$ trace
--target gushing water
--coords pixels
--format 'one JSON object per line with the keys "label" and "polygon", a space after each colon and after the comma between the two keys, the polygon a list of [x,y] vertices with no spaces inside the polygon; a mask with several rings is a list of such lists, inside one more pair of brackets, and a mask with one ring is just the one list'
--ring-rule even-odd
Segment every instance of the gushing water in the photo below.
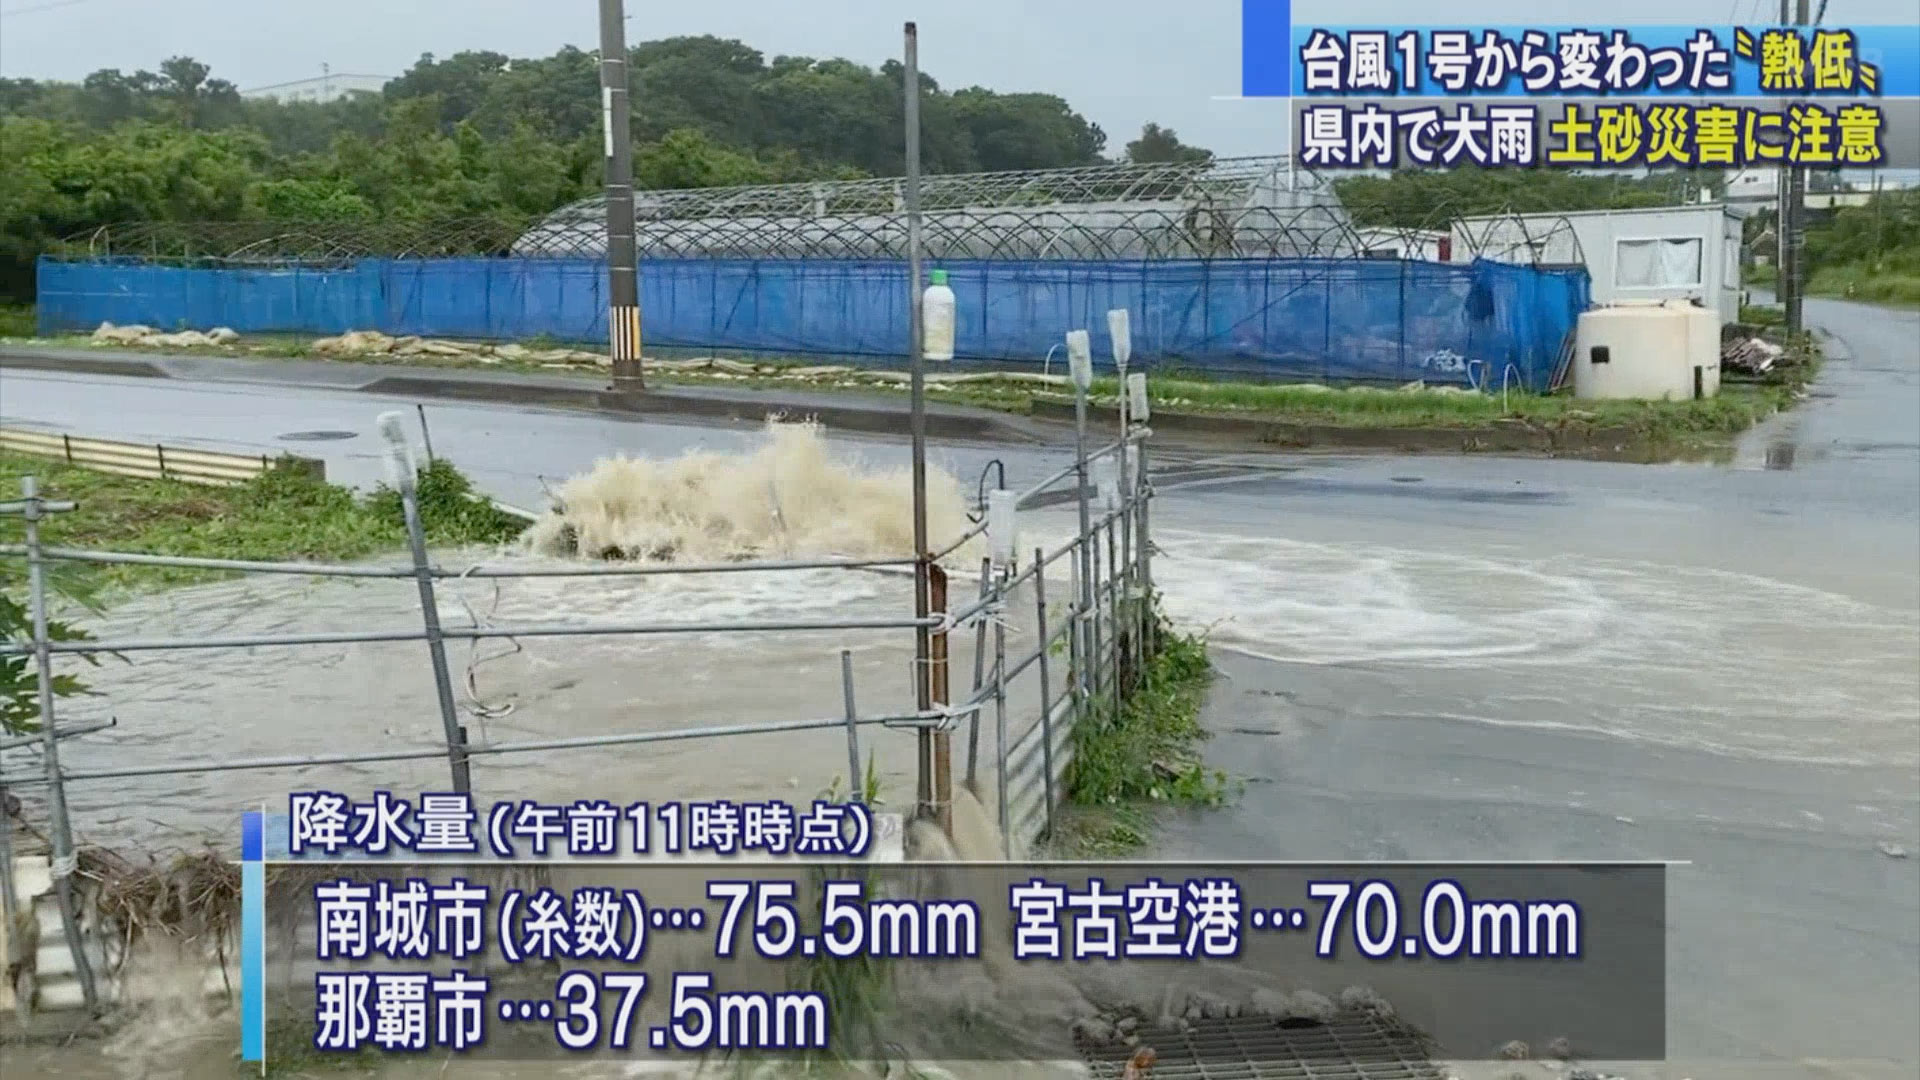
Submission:
{"label": "gushing water", "polygon": [[[692,562],[820,556],[897,557],[913,554],[912,479],[909,469],[869,470],[856,461],[836,460],[816,423],[769,422],[767,443],[747,456],[701,451],[662,461],[621,456],[605,460],[567,482],[558,493],[558,506],[531,529],[526,540],[530,549],[545,555]],[[936,550],[963,533],[969,524],[957,481],[948,473],[930,467],[927,479],[928,534]]]}

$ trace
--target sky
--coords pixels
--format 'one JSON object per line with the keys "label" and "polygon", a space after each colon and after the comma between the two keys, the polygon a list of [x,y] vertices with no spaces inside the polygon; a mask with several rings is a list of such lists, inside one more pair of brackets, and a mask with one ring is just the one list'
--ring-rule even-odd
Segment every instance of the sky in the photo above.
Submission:
{"label": "sky", "polygon": [[[1040,91],[1058,94],[1106,131],[1115,153],[1149,121],[1174,128],[1182,139],[1226,155],[1282,153],[1286,150],[1285,105],[1277,100],[1236,100],[1239,76],[1239,0],[696,0],[627,0],[629,43],[672,36],[709,34],[741,40],[764,53],[843,57],[874,66],[900,55],[903,22],[919,23],[921,67],[948,89],[978,84],[1002,92]],[[512,56],[548,56],[563,45],[597,48],[597,0],[4,0],[0,0],[0,76],[78,80],[97,68],[154,69],[169,55],[191,55],[243,90],[333,73],[397,76],[427,51],[442,57],[464,50],[492,50]],[[1444,9],[1408,0],[1294,0],[1295,24],[1456,25],[1592,25],[1596,6],[1536,0],[1485,0]],[[1773,0],[1612,0],[1604,6],[1607,26],[1760,24],[1778,9]],[[1831,0],[1826,25],[1914,24],[1915,0]]]}

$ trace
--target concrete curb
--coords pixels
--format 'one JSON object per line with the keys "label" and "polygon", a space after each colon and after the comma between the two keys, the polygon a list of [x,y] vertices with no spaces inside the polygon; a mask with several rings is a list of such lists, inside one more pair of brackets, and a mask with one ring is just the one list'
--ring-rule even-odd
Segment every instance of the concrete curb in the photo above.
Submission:
{"label": "concrete curb", "polygon": [[54,371],[82,371],[95,374],[125,377],[150,378],[168,378],[168,374],[152,361],[131,360],[109,357],[69,357],[42,350],[24,350],[11,347],[0,347],[0,368],[10,367]]}
{"label": "concrete curb", "polygon": [[[771,415],[814,418],[837,432],[903,437],[910,431],[906,399],[794,388],[676,387],[633,394],[614,393],[598,378],[470,370],[436,370],[346,361],[263,360],[164,353],[149,357],[122,350],[0,345],[0,370],[11,368],[129,377],[295,387],[405,398],[531,406],[630,418],[733,425],[762,423]],[[1280,421],[1261,417],[1154,411],[1150,422],[1162,447],[1188,451],[1292,451],[1569,457],[1594,460],[1663,461],[1674,459],[1631,428],[1571,426],[1552,430],[1514,419],[1467,427],[1360,427]],[[928,402],[928,437],[949,441],[1065,445],[1071,442],[1072,405],[1038,399],[1027,416],[944,402]],[[1112,426],[1112,410],[1095,410],[1096,431]]]}
{"label": "concrete curb", "polygon": [[[108,376],[292,386],[386,396],[533,406],[613,415],[755,425],[774,415],[814,418],[837,432],[904,436],[910,432],[907,401],[861,400],[854,395],[772,389],[679,388],[620,394],[584,377],[462,371],[394,371],[392,366],[325,361],[326,380],[315,379],[316,364],[187,355],[130,356],[119,350],[97,355],[72,349],[0,345],[0,367]],[[1063,434],[1051,426],[1000,412],[935,402],[925,411],[928,437],[949,440],[1045,444],[1060,440]]]}
{"label": "concrete curb", "polygon": [[[772,415],[815,418],[833,431],[904,436],[910,433],[907,411],[782,398],[777,391],[756,392],[755,397],[708,397],[657,391],[620,393],[605,389],[546,386],[506,386],[474,380],[404,375],[383,377],[356,389],[363,392],[388,396],[519,404],[638,417],[670,418],[757,425]],[[992,415],[977,416],[928,411],[927,434],[933,438],[973,441],[1046,442],[1030,429],[1022,430]]]}

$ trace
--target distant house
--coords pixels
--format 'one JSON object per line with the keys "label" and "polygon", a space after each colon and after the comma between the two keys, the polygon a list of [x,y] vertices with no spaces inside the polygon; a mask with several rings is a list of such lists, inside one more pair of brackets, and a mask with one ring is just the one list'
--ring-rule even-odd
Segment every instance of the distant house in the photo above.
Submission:
{"label": "distant house", "polygon": [[1412,229],[1367,228],[1356,230],[1358,245],[1364,257],[1448,262],[1452,255],[1452,236],[1449,232]]}
{"label": "distant house", "polygon": [[301,101],[323,103],[358,93],[380,93],[391,77],[379,75],[351,74],[341,73],[265,86],[242,91],[242,97],[279,100],[285,102]]}

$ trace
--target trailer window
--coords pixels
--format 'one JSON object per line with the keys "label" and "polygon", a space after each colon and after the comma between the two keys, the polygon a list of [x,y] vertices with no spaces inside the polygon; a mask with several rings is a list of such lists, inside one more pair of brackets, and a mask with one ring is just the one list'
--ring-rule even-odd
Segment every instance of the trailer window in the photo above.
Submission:
{"label": "trailer window", "polygon": [[1622,239],[1617,241],[1613,283],[1619,288],[1665,288],[1698,286],[1702,284],[1702,237]]}

